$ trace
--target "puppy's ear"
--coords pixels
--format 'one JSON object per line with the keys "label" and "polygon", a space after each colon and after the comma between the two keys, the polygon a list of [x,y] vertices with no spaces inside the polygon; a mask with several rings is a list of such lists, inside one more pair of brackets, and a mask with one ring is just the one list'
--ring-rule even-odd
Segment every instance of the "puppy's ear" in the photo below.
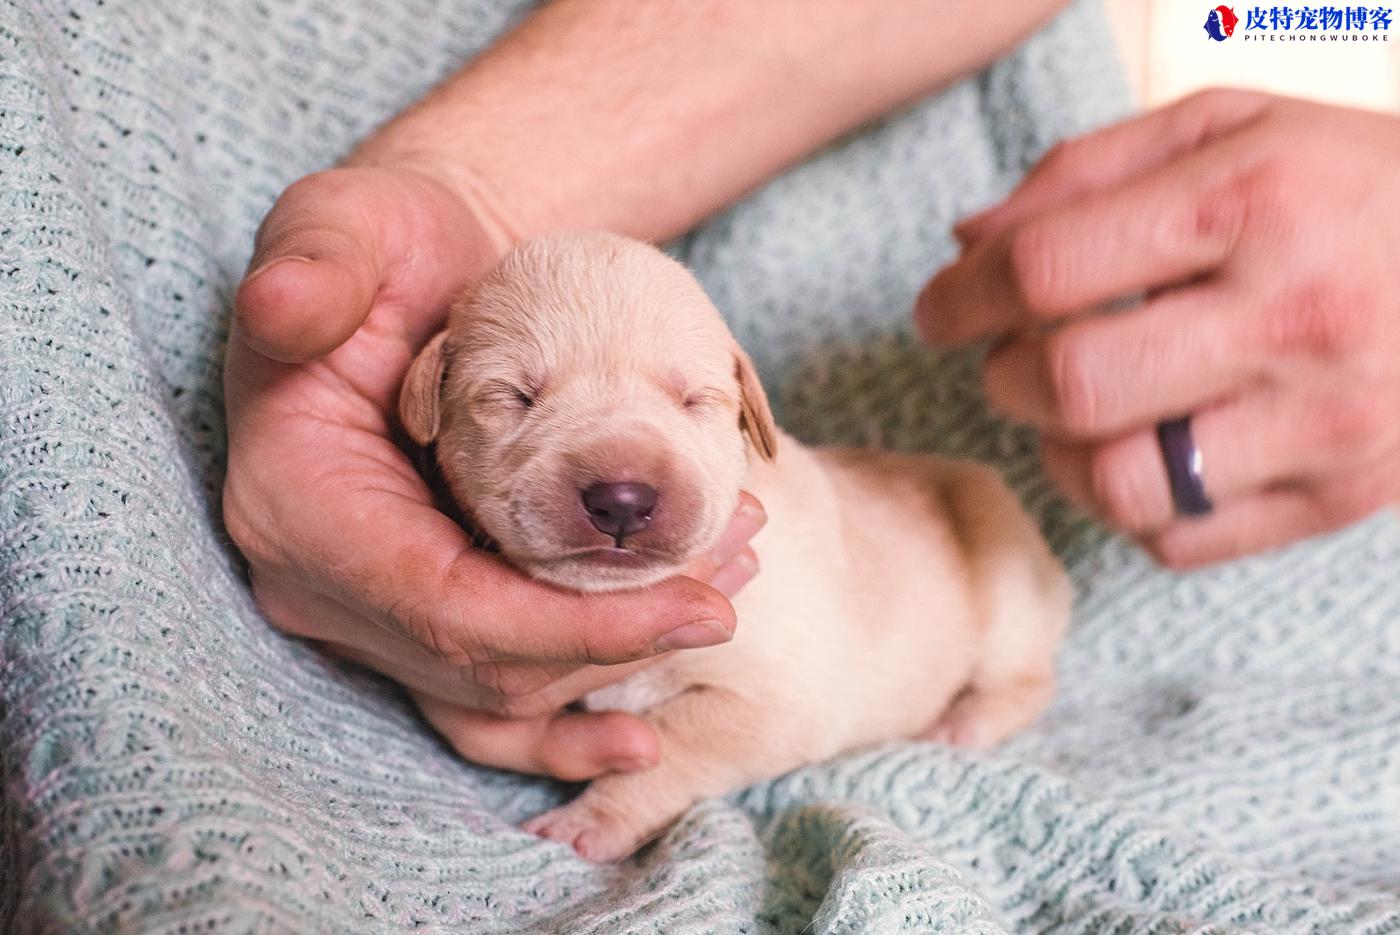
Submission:
{"label": "puppy's ear", "polygon": [[767,461],[775,460],[777,448],[776,427],[765,392],[750,359],[742,349],[735,345],[734,350],[736,377],[740,390],[740,427],[759,454]]}
{"label": "puppy's ear", "polygon": [[431,339],[414,360],[405,377],[399,398],[399,413],[402,424],[413,441],[425,446],[436,438],[440,427],[440,403],[443,378],[447,364],[446,347],[447,332],[444,330]]}

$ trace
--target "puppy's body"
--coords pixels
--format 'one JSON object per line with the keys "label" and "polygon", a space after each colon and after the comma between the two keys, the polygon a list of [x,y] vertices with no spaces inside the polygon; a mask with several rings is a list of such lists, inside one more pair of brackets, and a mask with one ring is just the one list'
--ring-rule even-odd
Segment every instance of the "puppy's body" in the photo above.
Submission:
{"label": "puppy's body", "polygon": [[[588,696],[587,707],[642,712],[694,685],[733,686],[730,690],[766,704],[791,708],[817,723],[838,750],[855,743],[908,734],[928,727],[969,674],[975,632],[968,571],[942,502],[941,477],[911,477],[911,470],[936,475],[939,464],[930,459],[804,448],[784,434],[777,463],[756,462],[744,486],[766,506],[769,524],[752,541],[763,571],[733,599],[740,626],[729,644],[670,656],[644,672]],[[872,501],[870,488],[884,479],[894,480]],[[843,496],[860,505],[857,516],[841,506]],[[813,676],[830,671],[842,673],[832,680]]]}
{"label": "puppy's body", "polygon": [[[586,696],[586,706],[645,714],[661,737],[661,762],[651,770],[599,777],[576,800],[532,820],[527,827],[599,861],[622,857],[659,832],[694,802],[862,745],[922,735],[970,745],[992,744],[1034,719],[1050,699],[1054,652],[1068,619],[1069,585],[1033,525],[994,472],[979,465],[930,456],[804,447],[774,428],[750,367],[688,273],[649,247],[602,235],[575,235],[525,246],[453,312],[446,342],[431,344],[405,384],[404,423],[419,441],[437,437],[440,463],[455,494],[517,563],[540,578],[590,591],[658,581],[712,547],[743,486],[764,503],[770,522],[752,543],[763,569],[733,601],[740,624],[731,643],[672,654],[624,681]],[[634,533],[607,526],[610,548],[578,513],[578,498],[605,480],[635,483],[664,477],[655,506]],[[511,412],[499,399],[502,380],[544,385],[558,412]],[[562,330],[587,345],[565,354],[554,346],[514,365],[520,377],[499,366],[500,352]],[[514,476],[490,478],[499,465],[526,472],[548,491],[518,493]],[[732,444],[741,426],[764,458],[750,458]],[[696,413],[688,400],[707,393],[709,410]],[[597,441],[552,438],[561,431]]]}
{"label": "puppy's body", "polygon": [[579,799],[533,821],[531,828],[579,847],[588,856],[605,859],[630,852],[698,798],[717,795],[859,746],[922,735],[975,746],[993,743],[1033,720],[1052,696],[1054,652],[1068,616],[1069,590],[1062,572],[1011,494],[989,468],[936,457],[838,449],[807,449],[783,435],[777,464],[757,463],[745,484],[766,506],[770,521],[753,542],[763,570],[733,601],[740,624],[729,644],[673,655],[638,675],[586,697],[589,709],[618,709],[651,716],[663,740],[661,763],[649,772],[607,776],[594,781]]}

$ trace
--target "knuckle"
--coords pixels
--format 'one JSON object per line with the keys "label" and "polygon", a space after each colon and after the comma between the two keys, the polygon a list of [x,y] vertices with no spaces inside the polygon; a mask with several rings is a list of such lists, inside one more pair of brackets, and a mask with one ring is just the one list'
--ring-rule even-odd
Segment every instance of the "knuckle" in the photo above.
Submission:
{"label": "knuckle", "polygon": [[315,624],[315,617],[309,618],[295,612],[285,598],[283,592],[252,568],[249,574],[251,595],[262,616],[273,628],[286,635],[307,639],[318,639],[325,635]]}
{"label": "knuckle", "polygon": [[1175,531],[1169,530],[1148,538],[1142,543],[1142,547],[1159,566],[1172,571],[1183,572],[1199,567],[1204,561],[1198,545],[1192,542],[1189,537],[1179,535]]}
{"label": "knuckle", "polygon": [[497,716],[514,719],[528,719],[542,716],[552,710],[550,702],[537,693],[515,697],[509,696],[502,696],[497,699],[495,704]]}
{"label": "knuckle", "polygon": [[1315,488],[1312,493],[1315,525],[1310,534],[1320,534],[1362,520],[1381,508],[1392,499],[1393,492],[1384,484],[1372,478],[1349,478],[1341,482],[1324,483]]}
{"label": "knuckle", "polygon": [[355,170],[343,168],[333,168],[316,172],[300,178],[287,187],[279,199],[279,203],[291,205],[305,201],[313,203],[328,198],[337,198],[348,194],[354,190],[356,175]]}
{"label": "knuckle", "polygon": [[1389,415],[1378,401],[1372,397],[1362,398],[1351,397],[1345,399],[1327,398],[1311,403],[1302,415],[1302,422],[1309,427],[1311,445],[1327,450],[1361,453],[1381,444],[1388,432]]}
{"label": "knuckle", "polygon": [[1018,340],[991,347],[984,358],[981,376],[982,391],[988,403],[996,410],[1008,416],[1025,418],[1028,414],[1021,411],[1017,404],[1023,395],[1015,392],[1035,377],[1035,366],[1040,365],[1042,361],[1032,356],[1032,366],[1026,366],[1024,353],[1043,354],[1043,348],[1026,350],[1032,346],[1027,342]]}
{"label": "knuckle", "polygon": [[351,168],[332,168],[307,175],[291,183],[281,194],[260,224],[255,237],[254,266],[267,250],[294,243],[300,248],[303,235],[313,219],[328,205],[338,205],[357,198],[362,177],[359,170]]}
{"label": "knuckle", "polygon": [[1214,109],[1224,105],[1226,99],[1230,93],[1230,89],[1217,86],[1212,86],[1198,90],[1186,95],[1174,104],[1170,105],[1173,111],[1179,113],[1196,111],[1204,109]]}
{"label": "knuckle", "polygon": [[[510,704],[509,700],[484,688],[480,683],[476,683],[476,687],[483,689],[480,695],[473,699],[473,705],[480,710],[495,717],[502,718],[513,717],[507,710]],[[468,680],[469,682],[477,677],[473,674]]]}
{"label": "knuckle", "polygon": [[495,689],[503,698],[513,702],[525,702],[547,685],[550,680],[547,674],[521,666],[503,665],[498,667]]}
{"label": "knuckle", "polygon": [[492,663],[462,667],[462,680],[473,688],[476,699],[474,703],[484,711],[496,717],[516,719],[533,717],[545,712],[546,708],[538,691],[531,691],[521,675],[508,665]]}
{"label": "knuckle", "polygon": [[560,609],[572,623],[567,636],[552,637],[554,656],[578,665],[605,665],[633,658],[630,649],[634,643],[640,643],[633,621],[635,615],[627,612],[617,599],[607,594],[590,594],[579,598],[570,597],[569,602]]}
{"label": "knuckle", "polygon": [[648,653],[649,645],[640,636],[627,645],[619,646],[600,643],[590,626],[589,631],[581,637],[581,655],[583,663],[591,665],[607,665],[642,657]]}
{"label": "knuckle", "polygon": [[1030,222],[1021,226],[1012,233],[1009,244],[1009,260],[1011,280],[1025,307],[1033,313],[1048,315],[1056,312],[1065,289],[1066,273],[1051,232],[1042,223]]}
{"label": "knuckle", "polygon": [[516,716],[509,712],[510,701],[499,696],[486,694],[476,701],[480,710],[497,718],[510,718]]}
{"label": "knuckle", "polygon": [[1039,162],[1041,172],[1062,179],[1079,175],[1079,167],[1083,160],[1085,148],[1081,138],[1071,138],[1058,141],[1048,149]]}
{"label": "knuckle", "polygon": [[1220,86],[1212,86],[1194,92],[1184,97],[1172,107],[1181,113],[1199,113],[1203,111],[1213,113],[1236,113],[1246,104],[1261,99],[1259,95],[1233,88]]}
{"label": "knuckle", "polygon": [[1072,139],[1063,139],[1054,143],[1046,152],[1041,161],[1048,167],[1059,165],[1073,160],[1074,144]]}
{"label": "knuckle", "polygon": [[1235,205],[1240,214],[1241,229],[1248,229],[1251,239],[1277,249],[1295,242],[1300,234],[1296,193],[1300,185],[1291,166],[1279,157],[1268,158],[1233,179],[1214,194],[1225,203]]}
{"label": "knuckle", "polygon": [[644,654],[644,636],[631,627],[619,626],[622,608],[612,605],[612,601],[599,601],[600,606],[588,606],[594,602],[588,602],[581,609],[586,616],[580,616],[576,642],[570,648],[570,655],[582,664],[607,665],[636,658]]}
{"label": "knuckle", "polygon": [[268,536],[251,518],[253,514],[245,504],[245,498],[240,492],[237,482],[232,475],[226,481],[221,500],[223,522],[225,531],[244,558],[252,565],[266,565],[272,563],[274,556]]}
{"label": "knuckle", "polygon": [[1140,480],[1140,472],[1123,446],[1109,444],[1095,449],[1090,456],[1090,494],[1096,508],[1111,525],[1132,532],[1146,528],[1151,522],[1151,502]]}
{"label": "knuckle", "polygon": [[540,767],[546,775],[563,782],[579,782],[594,778],[600,772],[591,763],[572,752],[553,747],[546,746],[538,751]]}
{"label": "knuckle", "polygon": [[1177,232],[1184,236],[1179,243],[1203,243],[1215,246],[1219,249],[1229,249],[1239,240],[1249,216],[1252,199],[1251,181],[1237,179],[1205,193],[1204,197],[1197,198],[1186,218],[1185,230]]}
{"label": "knuckle", "polygon": [[1377,328],[1374,297],[1355,287],[1344,286],[1328,277],[1306,282],[1285,290],[1265,317],[1264,347],[1273,354],[1284,357],[1302,357],[1333,360],[1362,352],[1372,346]]}
{"label": "knuckle", "polygon": [[1230,88],[1212,87],[1193,92],[1162,108],[1163,126],[1162,138],[1186,150],[1197,148],[1210,135],[1211,129],[1221,115],[1233,115],[1236,92]]}
{"label": "knuckle", "polygon": [[1044,365],[1053,413],[1064,428],[1074,434],[1090,434],[1098,428],[1100,407],[1095,386],[1094,370],[1086,345],[1071,332],[1059,331],[1046,339]]}
{"label": "knuckle", "polygon": [[398,602],[388,609],[386,615],[390,624],[396,627],[420,646],[436,661],[453,666],[471,666],[480,662],[469,649],[473,642],[462,637],[463,625],[450,625],[423,600],[404,600]]}
{"label": "knuckle", "polygon": [[1180,145],[1194,145],[1198,144],[1214,113],[1218,110],[1217,97],[1224,89],[1216,88],[1207,88],[1187,95],[1172,103],[1165,105],[1162,111],[1164,130],[1163,137],[1168,140],[1178,141]]}
{"label": "knuckle", "polygon": [[486,663],[461,669],[461,676],[464,682],[487,693],[487,698],[494,702],[504,699],[505,695],[499,691],[500,668],[498,664]]}

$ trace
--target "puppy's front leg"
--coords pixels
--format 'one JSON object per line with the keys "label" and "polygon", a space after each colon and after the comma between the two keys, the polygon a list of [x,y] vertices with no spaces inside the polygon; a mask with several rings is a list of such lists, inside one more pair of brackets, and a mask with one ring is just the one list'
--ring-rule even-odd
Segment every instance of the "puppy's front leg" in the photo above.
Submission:
{"label": "puppy's front leg", "polygon": [[799,737],[773,717],[775,707],[759,707],[753,700],[719,688],[697,686],[647,713],[660,738],[661,756],[657,766],[641,772],[603,776],[593,781],[577,799],[525,822],[525,830],[572,846],[585,859],[600,862],[622,859],[659,834],[698,800],[727,793],[762,778],[787,771],[806,759],[797,754]]}

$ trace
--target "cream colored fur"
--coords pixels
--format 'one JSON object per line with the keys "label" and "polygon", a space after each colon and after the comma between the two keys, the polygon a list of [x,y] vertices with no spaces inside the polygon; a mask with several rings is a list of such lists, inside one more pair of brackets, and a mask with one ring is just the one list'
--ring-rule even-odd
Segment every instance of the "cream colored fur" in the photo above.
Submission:
{"label": "cream colored fur", "polygon": [[[586,697],[588,708],[629,710],[651,719],[661,739],[661,763],[648,771],[599,777],[573,802],[532,819],[527,827],[597,860],[620,859],[657,834],[693,803],[862,745],[921,735],[968,745],[989,745],[1033,721],[1052,696],[1054,651],[1064,632],[1071,599],[1066,578],[1013,496],[989,467],[930,456],[805,447],[775,429],[752,368],[696,282],[683,267],[646,245],[601,233],[549,237],[520,246],[453,309],[447,331],[415,361],[400,404],[405,426],[419,442],[437,441],[439,463],[461,507],[528,573],[563,586],[592,591],[641,586],[666,578],[714,546],[744,487],[766,506],[770,523],[753,541],[762,571],[734,600],[740,626],[730,644],[669,655],[638,675]],[[661,492],[656,519],[624,556],[587,524],[577,498],[588,482],[645,480]]]}

